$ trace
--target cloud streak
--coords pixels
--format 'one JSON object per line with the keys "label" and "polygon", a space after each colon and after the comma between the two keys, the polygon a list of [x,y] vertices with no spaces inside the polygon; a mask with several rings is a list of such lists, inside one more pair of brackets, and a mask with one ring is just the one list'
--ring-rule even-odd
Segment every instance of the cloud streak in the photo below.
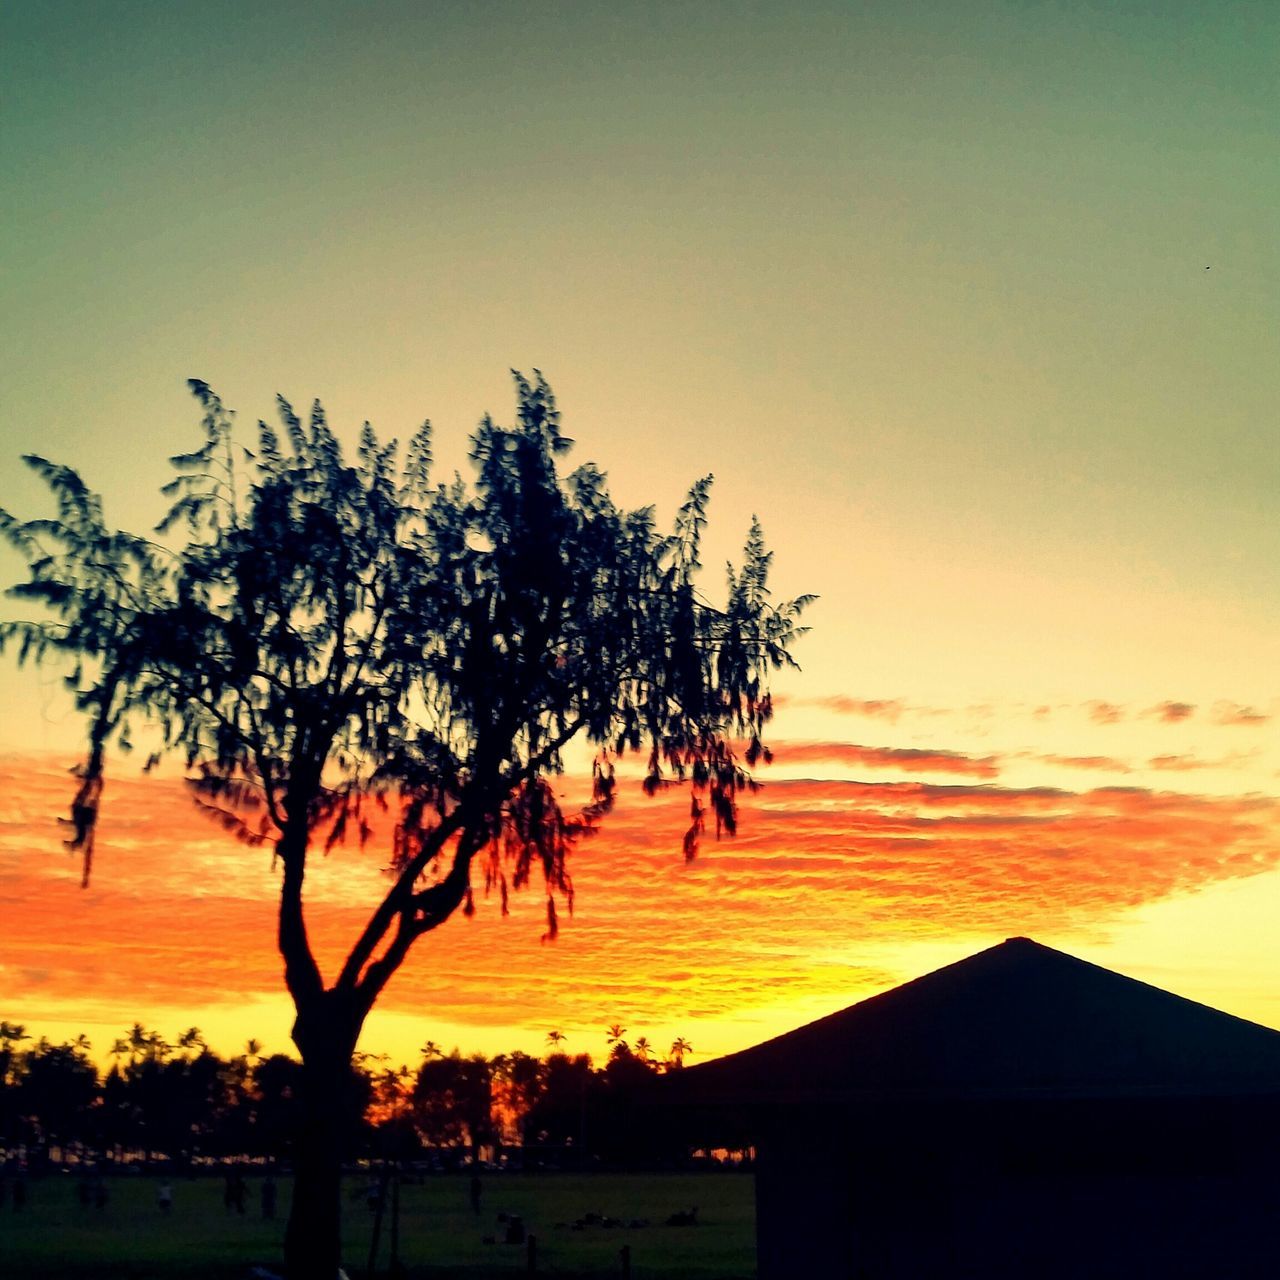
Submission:
{"label": "cloud streak", "polygon": [[1093,700],[1085,704],[1090,719],[1094,724],[1105,725],[1110,725],[1120,722],[1124,717],[1126,709],[1117,704],[1102,700]]}
{"label": "cloud streak", "polygon": [[843,695],[834,695],[825,697],[799,698],[789,699],[790,704],[822,709],[845,715],[884,720],[895,724],[907,709],[905,701],[901,698],[885,699],[866,699]]}
{"label": "cloud streak", "polygon": [[1257,726],[1270,722],[1271,715],[1254,707],[1226,700],[1222,700],[1215,703],[1211,711],[1211,719],[1214,724],[1222,726]]}
{"label": "cloud streak", "polygon": [[893,769],[903,772],[956,774],[993,779],[998,773],[998,761],[994,755],[978,756],[946,749],[879,747],[841,742],[796,741],[781,741],[775,744],[778,761],[789,765],[825,762],[860,769]]}
{"label": "cloud streak", "polygon": [[1095,755],[1075,755],[1039,754],[1030,757],[1042,762],[1074,769],[1101,771],[1123,774],[1131,773],[1132,769],[1129,764],[1113,756]]}

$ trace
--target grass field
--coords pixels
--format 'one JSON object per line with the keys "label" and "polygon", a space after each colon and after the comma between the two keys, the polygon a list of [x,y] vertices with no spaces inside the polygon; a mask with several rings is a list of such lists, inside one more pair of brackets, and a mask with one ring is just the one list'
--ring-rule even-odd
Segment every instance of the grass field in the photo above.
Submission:
{"label": "grass field", "polygon": [[[620,1248],[630,1244],[633,1280],[747,1280],[755,1275],[753,1182],[749,1175],[727,1173],[635,1175],[504,1174],[484,1177],[482,1213],[474,1214],[469,1205],[467,1176],[438,1175],[401,1189],[401,1256],[414,1280],[477,1280],[528,1275],[526,1250],[521,1246],[482,1243],[486,1234],[502,1240],[498,1212],[519,1214],[537,1239],[538,1274],[582,1280],[621,1276]],[[265,1221],[260,1217],[257,1181],[251,1178],[246,1216],[226,1214],[220,1177],[173,1181],[174,1208],[168,1217],[157,1208],[158,1178],[142,1177],[110,1179],[108,1205],[101,1210],[80,1205],[73,1177],[34,1180],[25,1209],[15,1213],[10,1197],[0,1209],[0,1276],[7,1280],[242,1280],[250,1264],[277,1266],[288,1203],[288,1181],[281,1182],[277,1220]],[[352,1280],[364,1278],[373,1218],[363,1199],[365,1181],[350,1178],[344,1196],[344,1264]],[[648,1218],[650,1226],[572,1229],[568,1224],[590,1212],[627,1221]],[[697,1227],[666,1227],[668,1215],[696,1204],[699,1210]],[[381,1267],[387,1264],[389,1221],[383,1221]]]}

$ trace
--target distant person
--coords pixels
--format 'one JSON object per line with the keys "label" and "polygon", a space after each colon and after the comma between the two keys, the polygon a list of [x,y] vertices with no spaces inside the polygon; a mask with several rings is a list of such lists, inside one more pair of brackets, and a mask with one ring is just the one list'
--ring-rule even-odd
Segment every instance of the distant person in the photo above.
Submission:
{"label": "distant person", "polygon": [[240,1216],[244,1215],[246,1210],[247,1184],[242,1174],[237,1169],[233,1178],[233,1201],[235,1209]]}
{"label": "distant person", "polygon": [[479,1214],[481,1210],[482,1192],[483,1190],[481,1180],[478,1174],[473,1173],[470,1180],[470,1186],[469,1193],[470,1203],[473,1213]]}
{"label": "distant person", "polygon": [[272,1174],[268,1173],[262,1182],[260,1191],[262,1215],[264,1219],[274,1219],[276,1214],[277,1192],[277,1187]]}
{"label": "distant person", "polygon": [[108,1195],[107,1184],[105,1178],[102,1174],[98,1174],[94,1181],[94,1205],[97,1210],[104,1210],[108,1202]]}
{"label": "distant person", "polygon": [[171,1212],[173,1205],[173,1193],[172,1186],[167,1180],[160,1185],[157,1198],[159,1208],[163,1214],[167,1215]]}

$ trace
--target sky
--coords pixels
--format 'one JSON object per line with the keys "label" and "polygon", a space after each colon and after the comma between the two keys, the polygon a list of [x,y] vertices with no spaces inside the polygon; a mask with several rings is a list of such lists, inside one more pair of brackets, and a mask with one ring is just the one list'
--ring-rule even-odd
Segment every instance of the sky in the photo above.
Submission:
{"label": "sky", "polygon": [[[840,3],[746,4],[85,4],[69,1],[6,12],[0,58],[4,78],[0,506],[26,517],[48,510],[19,456],[33,450],[78,467],[120,526],[146,531],[161,514],[167,456],[197,444],[199,415],[184,380],[204,378],[251,424],[281,393],[301,404],[319,396],[348,440],[364,420],[401,439],[430,416],[443,468],[465,467],[467,434],[485,411],[510,418],[512,367],[547,374],[576,452],[605,468],[618,501],[671,515],[692,479],[714,472],[707,594],[758,512],[775,555],[775,593],[817,592],[797,674],[780,681],[774,764],[738,835],[682,863],[679,803],[628,793],[602,834],[574,853],[577,915],[545,946],[537,897],[450,923],[419,945],[366,1029],[364,1048],[410,1059],[425,1038],[467,1050],[540,1049],[550,1028],[599,1057],[612,1021],[661,1045],[682,1034],[700,1059],[757,1041],[1012,935],[1024,934],[1266,1024],[1280,1026],[1280,753],[1278,444],[1280,14],[1269,4]],[[271,937],[270,861],[201,824],[174,778],[142,779],[131,761],[113,761],[93,886],[83,892],[56,825],[81,731],[55,671],[23,669],[0,658],[0,1015],[55,1036],[86,1029],[103,1045],[136,1019],[172,1035],[194,1022],[227,1051],[253,1036],[283,1051],[290,1023]],[[334,956],[379,885],[376,857],[339,850],[318,868],[308,899],[322,950]],[[17,581],[22,565],[3,551],[0,581]]]}

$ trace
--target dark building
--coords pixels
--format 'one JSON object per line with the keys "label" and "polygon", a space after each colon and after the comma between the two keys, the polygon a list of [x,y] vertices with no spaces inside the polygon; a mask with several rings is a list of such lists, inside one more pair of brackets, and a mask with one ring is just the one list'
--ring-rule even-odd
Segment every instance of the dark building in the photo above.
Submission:
{"label": "dark building", "polygon": [[759,1280],[830,1276],[875,1280],[1085,1278],[1246,1280],[1280,1276],[1280,1034],[1021,938],[1015,938],[749,1050],[671,1075],[668,1096],[701,1142],[753,1142],[756,1148]]}

